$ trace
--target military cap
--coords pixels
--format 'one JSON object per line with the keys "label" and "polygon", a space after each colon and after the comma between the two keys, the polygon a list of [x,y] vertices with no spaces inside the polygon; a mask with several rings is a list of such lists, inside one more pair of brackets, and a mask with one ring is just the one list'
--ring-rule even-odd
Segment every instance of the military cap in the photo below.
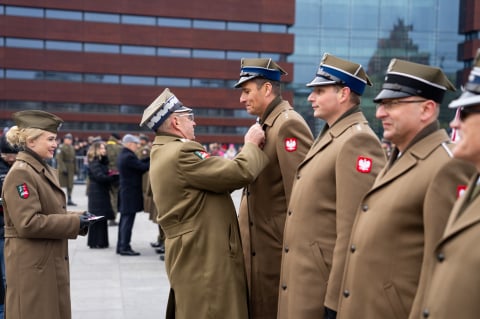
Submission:
{"label": "military cap", "polygon": [[167,88],[144,110],[140,126],[145,126],[151,129],[155,132],[160,126],[172,113],[187,112],[192,112],[192,109],[184,106],[172,92]]}
{"label": "military cap", "polygon": [[242,84],[255,78],[262,78],[274,81],[280,81],[281,75],[285,75],[288,73],[283,69],[276,63],[270,58],[243,58],[241,61],[241,66],[240,77],[239,81],[235,84],[235,88],[239,88]]}
{"label": "military cap", "polygon": [[326,53],[323,56],[314,79],[305,86],[311,87],[336,84],[348,86],[352,91],[359,95],[363,94],[366,85],[372,86],[372,84],[366,73],[361,65],[356,63],[341,59],[330,54]]}
{"label": "military cap", "polygon": [[72,139],[73,141],[73,137],[71,133],[67,133],[66,135],[65,133],[64,139]]}
{"label": "military cap", "polygon": [[62,119],[55,115],[44,111],[38,110],[26,110],[24,111],[20,111],[13,114],[12,117],[15,123],[18,127],[22,129],[29,128],[35,128],[44,130],[53,133],[57,133],[63,123]]}
{"label": "military cap", "polygon": [[478,105],[480,105],[480,50],[478,48],[474,66],[469,75],[468,80],[463,89],[462,95],[457,99],[451,102],[449,105],[450,108],[467,107]]}
{"label": "military cap", "polygon": [[440,68],[398,59],[392,59],[388,67],[384,83],[380,92],[374,99],[375,104],[385,99],[391,99],[402,98],[412,96],[420,96],[438,103],[442,102],[446,90],[456,91],[455,87],[448,79]]}

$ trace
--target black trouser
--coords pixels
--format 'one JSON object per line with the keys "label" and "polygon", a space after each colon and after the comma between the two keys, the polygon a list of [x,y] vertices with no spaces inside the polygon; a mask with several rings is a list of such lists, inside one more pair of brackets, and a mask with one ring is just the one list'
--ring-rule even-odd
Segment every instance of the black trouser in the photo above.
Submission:
{"label": "black trouser", "polygon": [[120,220],[118,228],[117,252],[122,251],[126,251],[131,250],[130,242],[131,240],[132,231],[135,219],[136,213],[128,213],[130,214],[120,213]]}

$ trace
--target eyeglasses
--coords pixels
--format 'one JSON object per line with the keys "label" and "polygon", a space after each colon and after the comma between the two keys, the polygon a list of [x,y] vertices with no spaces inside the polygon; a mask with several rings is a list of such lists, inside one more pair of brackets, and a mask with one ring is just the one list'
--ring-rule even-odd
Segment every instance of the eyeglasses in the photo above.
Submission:
{"label": "eyeglasses", "polygon": [[480,113],[480,109],[476,108],[469,108],[461,107],[459,110],[458,115],[458,119],[459,117],[460,121],[464,122],[469,115],[477,113]]}
{"label": "eyeglasses", "polygon": [[393,108],[394,106],[402,104],[419,103],[421,103],[426,101],[428,100],[424,99],[422,100],[399,100],[383,101],[377,104],[376,106],[377,110],[380,106],[383,106],[386,111],[387,111]]}
{"label": "eyeglasses", "polygon": [[176,116],[181,117],[188,117],[189,120],[194,121],[194,114],[192,113],[185,113],[183,114],[179,114]]}

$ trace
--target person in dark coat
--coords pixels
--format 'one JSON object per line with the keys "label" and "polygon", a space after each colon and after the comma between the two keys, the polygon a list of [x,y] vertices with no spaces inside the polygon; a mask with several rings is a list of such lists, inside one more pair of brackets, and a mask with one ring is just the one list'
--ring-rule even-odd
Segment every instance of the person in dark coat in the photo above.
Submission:
{"label": "person in dark coat", "polygon": [[106,155],[106,147],[103,142],[97,141],[92,144],[89,149],[87,154],[88,162],[88,175],[89,179],[88,196],[88,211],[98,216],[104,216],[105,218],[101,219],[96,223],[90,227],[88,235],[88,241],[87,243],[90,248],[107,248],[109,245],[108,237],[107,220],[110,220],[114,215],[110,200],[110,187],[112,183],[118,180],[118,174],[109,174],[108,159]]}
{"label": "person in dark coat", "polygon": [[141,254],[133,250],[130,245],[132,230],[135,218],[137,212],[143,211],[143,202],[142,179],[144,173],[149,170],[149,157],[140,161],[134,152],[138,149],[140,141],[138,137],[127,133],[122,140],[123,148],[118,157],[117,162],[120,180],[120,188],[119,192],[120,200],[120,221],[118,230],[117,253],[124,256],[136,256]]}
{"label": "person in dark coat", "polygon": [[[5,134],[0,139],[0,151],[1,155],[0,162],[0,194],[3,187],[3,183],[8,172],[15,161],[17,156],[18,150],[10,145],[6,140]],[[6,282],[5,274],[4,251],[4,242],[5,244],[4,228],[3,205],[0,202],[0,270],[0,280],[2,280],[0,286],[0,318],[4,318],[4,309],[5,287],[5,280]]]}

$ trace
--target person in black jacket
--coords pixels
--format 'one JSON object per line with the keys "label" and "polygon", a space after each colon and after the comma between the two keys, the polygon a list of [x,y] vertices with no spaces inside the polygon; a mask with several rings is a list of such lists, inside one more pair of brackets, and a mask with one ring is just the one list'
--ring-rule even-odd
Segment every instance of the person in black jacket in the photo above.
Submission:
{"label": "person in black jacket", "polygon": [[[0,162],[0,194],[1,194],[5,177],[10,169],[16,158],[18,150],[10,145],[6,140],[5,135],[0,137],[0,151],[1,155]],[[4,318],[4,308],[5,286],[5,274],[4,251],[4,228],[3,207],[0,202],[0,281],[1,279],[0,288],[0,318]]]}
{"label": "person in black jacket", "polygon": [[120,221],[118,229],[117,254],[124,256],[136,256],[141,254],[133,250],[130,245],[132,230],[135,218],[137,212],[143,211],[142,175],[149,170],[149,166],[150,162],[149,158],[141,160],[135,155],[135,151],[138,149],[140,141],[138,137],[127,133],[122,140],[123,148],[117,159],[117,163],[120,179],[120,188],[119,192],[120,204]]}
{"label": "person in black jacket", "polygon": [[88,170],[89,184],[87,193],[88,197],[88,211],[98,216],[105,216],[89,228],[87,245],[91,248],[107,248],[109,245],[107,220],[113,219],[114,213],[111,204],[109,194],[111,183],[118,181],[118,174],[110,174],[108,165],[109,160],[106,154],[106,147],[104,142],[98,141],[92,144],[89,149],[87,154],[88,164]]}

